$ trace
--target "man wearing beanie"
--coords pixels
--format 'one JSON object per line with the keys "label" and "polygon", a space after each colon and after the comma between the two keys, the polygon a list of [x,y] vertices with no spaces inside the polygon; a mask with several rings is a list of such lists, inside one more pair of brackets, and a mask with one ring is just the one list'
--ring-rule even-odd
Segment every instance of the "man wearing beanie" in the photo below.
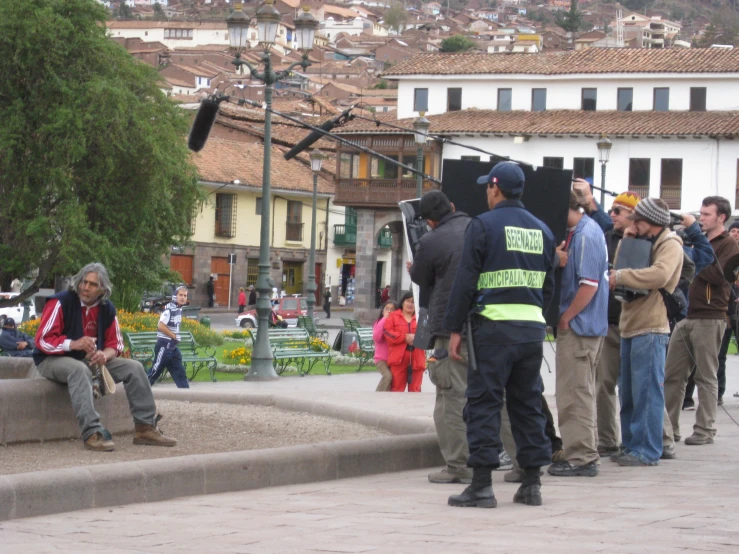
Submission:
{"label": "man wearing beanie", "polygon": [[[669,340],[670,328],[664,301],[660,289],[673,293],[679,281],[683,259],[682,242],[676,234],[669,231],[670,215],[668,205],[662,199],[648,198],[635,205],[634,213],[627,217],[634,224],[624,232],[624,236],[636,237],[652,242],[651,266],[643,269],[610,270],[609,283],[612,291],[618,286],[646,290],[650,292],[623,304],[620,320],[621,346],[620,402],[623,451],[612,455],[610,459],[623,466],[640,466],[657,465],[662,454],[662,430],[664,418],[664,398],[665,354]],[[618,261],[619,250],[614,260]]]}
{"label": "man wearing beanie", "polygon": [[704,445],[713,443],[716,431],[713,426],[715,422],[718,397],[718,353],[726,325],[725,319],[728,308],[731,287],[724,277],[723,268],[732,256],[739,254],[739,247],[724,229],[724,225],[731,213],[731,205],[727,199],[711,195],[703,200],[700,212],[700,220],[705,234],[714,250],[717,262],[710,264],[697,274],[690,285],[687,317],[676,325],[667,354],[664,386],[666,406],[670,421],[665,427],[666,445],[680,440],[679,418],[685,394],[686,385],[692,368],[695,363],[695,382],[698,389],[699,403],[692,435],[685,439],[685,445]]}
{"label": "man wearing beanie", "polygon": [[[449,349],[449,331],[444,328],[443,321],[451,288],[457,273],[465,231],[470,220],[466,214],[456,211],[444,193],[434,190],[423,195],[420,202],[420,213],[432,230],[421,238],[413,263],[409,269],[411,280],[420,287],[430,289],[431,294],[428,309],[428,330],[434,340],[434,349],[438,352]],[[446,464],[443,470],[429,474],[428,478],[431,483],[471,483],[472,471],[466,466],[469,453],[463,414],[467,381],[467,363],[446,356],[428,364],[429,378],[436,387],[436,400],[434,412],[434,421],[440,448]],[[467,357],[466,341],[462,343],[463,356]]]}
{"label": "man wearing beanie", "polygon": [[[621,340],[619,325],[622,304],[615,298],[613,291],[609,291],[608,306],[608,331],[603,343],[596,371],[596,409],[598,440],[598,455],[609,456],[619,451],[621,440],[618,420],[619,414],[619,406],[616,388],[619,380],[621,358],[620,354]],[[573,184],[573,188],[582,200],[587,214],[598,224],[604,232],[608,256],[609,267],[613,266],[616,252],[625,231],[632,223],[626,218],[633,213],[636,206],[641,199],[639,195],[630,191],[621,193],[614,199],[609,214],[606,214],[594,200],[588,183],[579,179]]]}

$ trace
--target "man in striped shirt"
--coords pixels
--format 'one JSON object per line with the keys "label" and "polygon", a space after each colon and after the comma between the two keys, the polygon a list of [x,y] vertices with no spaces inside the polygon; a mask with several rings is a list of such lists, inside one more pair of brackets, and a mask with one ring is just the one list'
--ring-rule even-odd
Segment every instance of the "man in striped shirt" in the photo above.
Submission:
{"label": "man in striped shirt", "polygon": [[157,340],[154,353],[154,361],[148,375],[150,383],[152,386],[166,369],[168,370],[178,388],[189,388],[188,382],[180,351],[177,346],[180,340],[180,326],[182,318],[182,306],[186,304],[188,293],[187,289],[184,285],[177,287],[172,296],[172,302],[168,303],[160,317],[157,329]]}
{"label": "man in striped shirt", "polygon": [[108,299],[112,289],[107,270],[101,263],[87,264],[73,279],[70,290],[53,295],[46,303],[35,339],[36,345],[33,357],[40,374],[48,379],[68,386],[71,402],[77,418],[85,448],[96,451],[111,451],[115,448],[110,433],[100,424],[100,417],[94,407],[92,369],[104,364],[116,383],[123,382],[135,425],[134,444],[164,446],[174,446],[177,441],[163,435],[156,426],[156,407],[147,376],[140,362],[119,357],[123,352],[124,346],[114,306]]}
{"label": "man in striped shirt", "polygon": [[607,249],[603,232],[595,222],[581,211],[576,195],[571,192],[568,215],[568,233],[566,241],[568,260],[562,271],[562,277],[556,359],[556,396],[559,426],[564,448],[564,461],[553,464],[548,471],[552,476],[596,476],[598,472],[597,431],[595,405],[595,372],[603,341],[608,332],[607,313],[609,287]]}

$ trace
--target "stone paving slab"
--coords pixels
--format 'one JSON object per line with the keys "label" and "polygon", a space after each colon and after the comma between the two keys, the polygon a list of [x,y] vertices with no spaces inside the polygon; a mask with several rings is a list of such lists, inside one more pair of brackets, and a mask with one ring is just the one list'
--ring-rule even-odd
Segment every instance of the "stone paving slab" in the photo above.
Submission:
{"label": "stone paving slab", "polygon": [[739,420],[739,402],[730,402],[726,412],[719,410],[718,435],[715,445],[696,447],[677,444],[678,458],[653,468],[623,468],[604,460],[597,478],[543,478],[544,506],[528,507],[511,503],[517,485],[504,483],[500,472],[494,473],[494,488],[500,505],[493,510],[451,508],[446,505],[447,496],[461,491],[460,485],[431,485],[424,469],[318,483],[314,483],[74,512],[0,523],[0,542],[3,554],[53,552],[245,553],[264,554],[287,552],[322,553],[403,553],[407,554],[517,552],[633,554],[667,554],[693,552],[739,552],[739,486],[735,480],[739,465],[739,429],[727,415]]}

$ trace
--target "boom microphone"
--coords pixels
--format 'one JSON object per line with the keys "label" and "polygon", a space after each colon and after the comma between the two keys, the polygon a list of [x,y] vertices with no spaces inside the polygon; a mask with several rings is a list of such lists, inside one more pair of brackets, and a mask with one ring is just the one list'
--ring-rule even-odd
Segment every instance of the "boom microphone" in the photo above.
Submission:
{"label": "boom microphone", "polygon": [[208,97],[202,100],[199,107],[191,128],[188,139],[188,145],[189,149],[195,152],[199,152],[204,147],[219,110],[219,100]]}
{"label": "boom microphone", "polygon": [[[315,130],[307,136],[284,155],[284,160],[289,160],[305,150],[325,135],[317,130]],[[349,112],[354,108],[350,108],[335,117],[323,123],[319,128],[327,132],[334,128],[341,120],[349,115]]]}

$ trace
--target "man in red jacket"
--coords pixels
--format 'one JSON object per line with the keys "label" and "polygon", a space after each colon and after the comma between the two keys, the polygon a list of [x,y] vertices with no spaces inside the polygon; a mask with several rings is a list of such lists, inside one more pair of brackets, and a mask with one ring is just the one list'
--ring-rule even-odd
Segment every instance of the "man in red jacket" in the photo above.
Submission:
{"label": "man in red jacket", "polygon": [[108,300],[112,289],[107,270],[102,264],[92,263],[85,266],[72,280],[71,289],[52,296],[45,305],[36,337],[33,357],[39,373],[47,379],[67,385],[86,449],[97,451],[112,451],[114,447],[110,433],[100,424],[100,417],[94,406],[92,370],[105,364],[114,381],[123,383],[135,425],[134,445],[175,446],[177,441],[163,435],[156,426],[156,407],[147,376],[141,362],[120,357],[124,347],[114,305]]}

